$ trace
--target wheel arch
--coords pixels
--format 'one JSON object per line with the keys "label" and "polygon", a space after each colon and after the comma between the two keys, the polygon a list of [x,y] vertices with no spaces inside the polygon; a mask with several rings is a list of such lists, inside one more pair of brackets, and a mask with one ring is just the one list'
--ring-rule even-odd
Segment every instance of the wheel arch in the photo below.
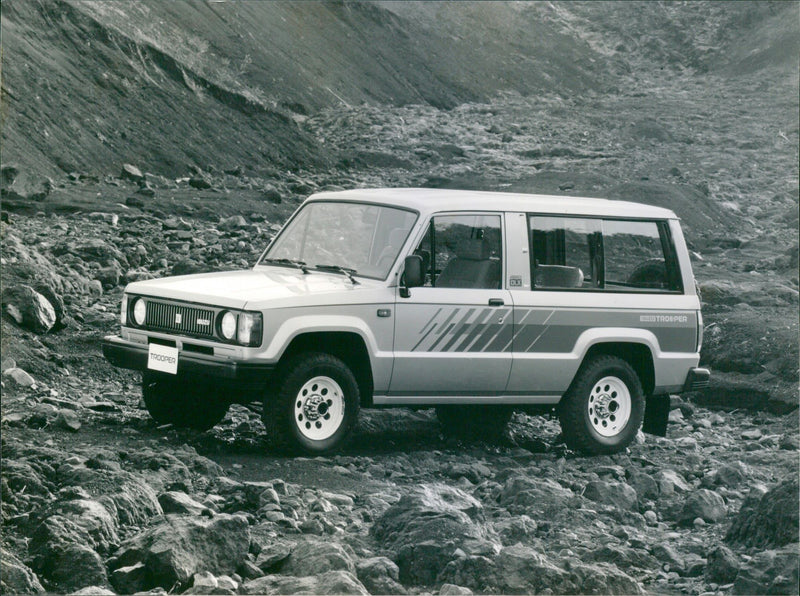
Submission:
{"label": "wheel arch", "polygon": [[340,359],[350,368],[358,383],[361,402],[361,406],[367,407],[371,405],[374,386],[373,381],[372,368],[367,345],[363,337],[356,332],[348,331],[316,331],[300,334],[294,337],[284,351],[278,363],[278,371],[285,370],[286,363],[303,353],[314,352],[327,353]]}
{"label": "wheel arch", "polygon": [[580,366],[597,356],[604,355],[617,356],[630,364],[639,378],[645,396],[651,395],[655,387],[655,371],[653,355],[650,347],[647,343],[634,341],[600,341],[590,346],[584,356]]}

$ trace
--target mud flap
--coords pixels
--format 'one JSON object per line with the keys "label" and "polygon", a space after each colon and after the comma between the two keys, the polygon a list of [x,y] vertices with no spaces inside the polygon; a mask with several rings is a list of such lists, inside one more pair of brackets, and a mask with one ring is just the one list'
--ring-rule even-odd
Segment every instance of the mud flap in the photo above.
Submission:
{"label": "mud flap", "polygon": [[665,437],[667,433],[667,429],[670,406],[670,396],[667,394],[648,396],[646,400],[645,412],[642,429],[645,433],[652,434],[658,436]]}

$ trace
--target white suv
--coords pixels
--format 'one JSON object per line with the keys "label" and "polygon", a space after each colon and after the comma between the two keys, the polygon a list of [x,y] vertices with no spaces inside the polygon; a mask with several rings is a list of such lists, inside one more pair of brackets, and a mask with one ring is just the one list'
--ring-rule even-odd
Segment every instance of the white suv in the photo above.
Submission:
{"label": "white suv", "polygon": [[709,371],[698,368],[703,325],[689,257],[677,217],[670,210],[627,202],[568,197],[428,189],[369,189],[315,194],[297,210],[251,270],[181,276],[133,283],[126,288],[122,303],[120,336],[107,337],[102,345],[108,361],[119,366],[143,371],[143,397],[151,416],[159,422],[207,430],[222,419],[233,401],[263,400],[263,420],[272,439],[308,453],[325,453],[339,446],[356,424],[359,407],[435,407],[445,430],[489,436],[501,430],[515,408],[558,413],[567,446],[588,453],[613,453],[625,448],[640,430],[665,434],[670,392],[697,389],[708,383]]}

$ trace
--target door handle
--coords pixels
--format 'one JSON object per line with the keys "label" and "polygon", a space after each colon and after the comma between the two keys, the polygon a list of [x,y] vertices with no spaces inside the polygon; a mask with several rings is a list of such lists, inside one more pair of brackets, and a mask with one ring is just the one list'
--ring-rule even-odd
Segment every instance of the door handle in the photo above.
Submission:
{"label": "door handle", "polygon": [[493,298],[488,300],[488,305],[491,306],[497,307],[505,305],[504,304],[504,300],[499,298]]}

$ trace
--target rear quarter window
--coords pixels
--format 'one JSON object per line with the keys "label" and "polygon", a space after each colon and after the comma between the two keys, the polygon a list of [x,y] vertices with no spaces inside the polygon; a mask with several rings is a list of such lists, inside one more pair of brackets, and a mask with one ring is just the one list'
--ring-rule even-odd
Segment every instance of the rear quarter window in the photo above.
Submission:
{"label": "rear quarter window", "polygon": [[605,261],[605,289],[619,290],[659,292],[680,291],[680,285],[676,270],[671,240],[666,225],[653,221],[637,221],[603,220],[603,241]]}
{"label": "rear quarter window", "polygon": [[531,215],[529,219],[531,274],[534,290],[560,290],[634,292],[680,292],[682,288],[674,248],[667,223],[659,221],[642,221]]}

